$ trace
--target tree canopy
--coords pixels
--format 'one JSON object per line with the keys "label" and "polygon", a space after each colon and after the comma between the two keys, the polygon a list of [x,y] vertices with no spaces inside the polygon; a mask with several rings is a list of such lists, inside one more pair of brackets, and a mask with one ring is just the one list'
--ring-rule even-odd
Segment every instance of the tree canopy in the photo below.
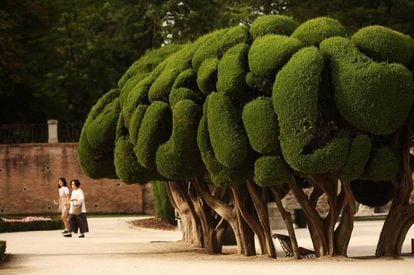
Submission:
{"label": "tree canopy", "polygon": [[[95,178],[96,171],[104,171],[129,183],[142,183],[152,180],[162,180],[189,184],[187,197],[199,196],[231,226],[236,235],[241,253],[252,254],[248,230],[241,225],[244,221],[258,237],[263,252],[275,257],[265,213],[266,194],[273,194],[277,203],[291,189],[305,211],[316,255],[345,255],[352,230],[352,217],[354,213],[354,199],[370,205],[382,205],[388,202],[406,182],[401,178],[401,171],[411,172],[403,165],[409,148],[411,125],[409,121],[414,95],[413,67],[414,61],[414,41],[410,36],[383,26],[368,26],[351,33],[337,20],[327,17],[318,17],[299,24],[292,17],[277,15],[261,16],[250,25],[240,25],[214,31],[178,48],[164,47],[143,56],[126,73],[118,84],[119,93],[110,90],[92,109],[83,127],[79,150],[80,163],[85,173]],[[212,197],[205,180],[220,189],[231,192],[231,203],[225,201],[217,205],[223,198]],[[317,198],[326,193],[330,207],[328,217],[320,216],[315,209]],[[296,181],[296,177],[307,178],[314,188],[309,199]],[[234,216],[234,211],[239,211],[241,216]],[[335,226],[341,213],[339,225]]]}

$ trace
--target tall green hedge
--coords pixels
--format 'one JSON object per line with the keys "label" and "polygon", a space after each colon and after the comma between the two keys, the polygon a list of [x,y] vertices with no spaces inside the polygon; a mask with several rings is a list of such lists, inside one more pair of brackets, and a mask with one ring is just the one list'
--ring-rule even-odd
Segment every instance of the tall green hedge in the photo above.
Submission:
{"label": "tall green hedge", "polygon": [[267,15],[265,16],[260,16],[251,24],[250,28],[250,32],[253,38],[256,39],[259,37],[269,34],[291,35],[294,30],[299,26],[299,22],[292,17],[281,15]]}

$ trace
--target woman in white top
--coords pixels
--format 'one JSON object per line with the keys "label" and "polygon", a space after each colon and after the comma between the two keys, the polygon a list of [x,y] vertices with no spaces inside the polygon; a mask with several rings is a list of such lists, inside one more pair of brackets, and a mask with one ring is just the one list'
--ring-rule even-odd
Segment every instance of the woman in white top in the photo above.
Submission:
{"label": "woman in white top", "polygon": [[[79,180],[75,179],[71,180],[71,184],[72,190],[70,201],[69,218],[69,222],[70,228],[68,233],[64,234],[64,237],[72,237],[72,232],[77,233],[79,228],[80,233],[79,238],[83,238],[85,237],[84,233],[89,232],[86,214],[85,198],[84,193],[82,189],[80,189],[80,184]],[[80,213],[77,213],[76,208],[81,208]]]}
{"label": "woman in white top", "polygon": [[59,197],[58,208],[61,212],[61,218],[64,224],[65,228],[63,232],[64,234],[69,232],[69,224],[68,220],[70,203],[69,196],[69,188],[67,187],[67,183],[65,178],[62,177],[58,179],[58,189]]}

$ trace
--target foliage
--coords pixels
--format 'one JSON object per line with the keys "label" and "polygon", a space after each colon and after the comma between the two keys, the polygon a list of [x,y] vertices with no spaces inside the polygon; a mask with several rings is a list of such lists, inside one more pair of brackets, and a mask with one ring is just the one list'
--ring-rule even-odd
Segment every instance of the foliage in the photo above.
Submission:
{"label": "foliage", "polygon": [[24,222],[4,222],[0,221],[0,233],[9,232],[30,231],[46,230],[50,230],[63,229],[64,227],[63,222],[60,220],[55,219],[51,220]]}
{"label": "foliage", "polygon": [[155,181],[151,183],[153,184],[152,185],[154,197],[154,204],[155,208],[156,216],[157,217],[174,225],[175,221],[174,209],[170,203],[167,192],[166,188],[166,182],[159,181]]}

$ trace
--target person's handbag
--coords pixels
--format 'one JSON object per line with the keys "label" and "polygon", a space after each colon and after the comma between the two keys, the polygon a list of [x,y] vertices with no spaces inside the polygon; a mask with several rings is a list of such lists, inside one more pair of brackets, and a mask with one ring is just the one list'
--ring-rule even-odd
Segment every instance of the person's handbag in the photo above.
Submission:
{"label": "person's handbag", "polygon": [[82,206],[82,204],[74,205],[73,203],[72,208],[72,214],[77,216],[81,214]]}

